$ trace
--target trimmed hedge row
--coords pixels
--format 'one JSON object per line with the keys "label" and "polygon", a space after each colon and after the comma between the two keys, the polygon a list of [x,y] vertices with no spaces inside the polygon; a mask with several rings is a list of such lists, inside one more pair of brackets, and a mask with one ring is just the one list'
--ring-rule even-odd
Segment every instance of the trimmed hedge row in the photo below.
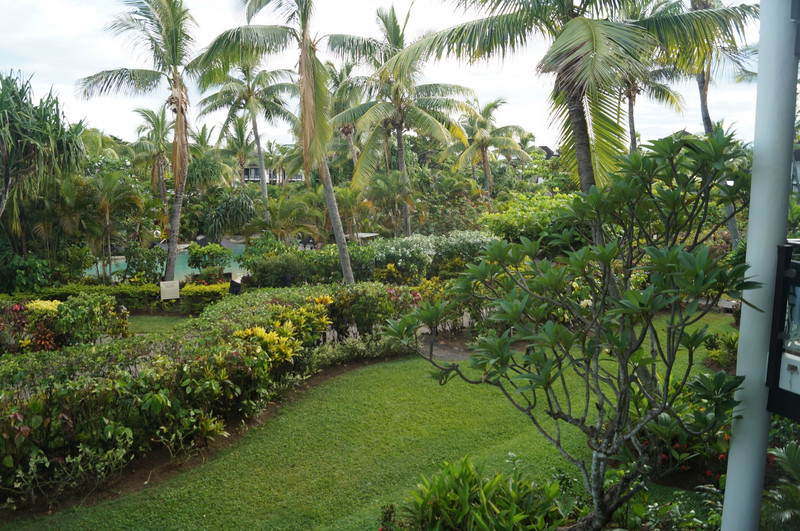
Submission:
{"label": "trimmed hedge row", "polygon": [[[414,235],[406,238],[379,239],[366,246],[348,244],[352,268],[357,282],[374,280],[392,284],[414,285],[430,277],[452,278],[458,275],[467,263],[474,261],[485,247],[496,238],[487,233],[475,231],[454,231],[443,236]],[[305,251],[284,245],[266,236],[247,249],[239,258],[239,263],[250,271],[252,284],[259,287],[275,287],[299,285],[308,282],[338,282],[342,277],[337,248],[333,245],[329,245],[318,251]]]}
{"label": "trimmed hedge row", "polygon": [[160,288],[158,284],[136,284],[98,285],[70,284],[44,288],[35,293],[18,293],[0,297],[0,303],[4,300],[18,302],[40,299],[65,301],[70,297],[77,296],[81,294],[100,294],[114,297],[116,304],[124,306],[128,311],[141,312],[171,311],[186,314],[196,314],[200,312],[207,306],[222,299],[229,291],[229,282],[210,285],[187,284],[180,289],[181,299],[160,301]]}

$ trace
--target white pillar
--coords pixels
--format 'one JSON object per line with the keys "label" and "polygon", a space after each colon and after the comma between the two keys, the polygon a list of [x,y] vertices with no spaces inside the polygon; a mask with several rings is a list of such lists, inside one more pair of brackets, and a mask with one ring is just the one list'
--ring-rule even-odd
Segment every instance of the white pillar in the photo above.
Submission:
{"label": "white pillar", "polygon": [[742,417],[733,422],[723,513],[722,529],[726,531],[758,530],[768,439],[769,415],[766,410],[767,396],[765,377],[777,259],[777,245],[785,241],[794,129],[797,71],[797,59],[794,54],[796,26],[790,19],[792,0],[769,0],[761,3],[757,93],[748,244],[746,259],[750,266],[748,276],[763,284],[761,288],[745,292],[744,297],[762,311],[743,306],[736,374],[745,376],[744,387],[736,394],[741,403],[734,412]]}

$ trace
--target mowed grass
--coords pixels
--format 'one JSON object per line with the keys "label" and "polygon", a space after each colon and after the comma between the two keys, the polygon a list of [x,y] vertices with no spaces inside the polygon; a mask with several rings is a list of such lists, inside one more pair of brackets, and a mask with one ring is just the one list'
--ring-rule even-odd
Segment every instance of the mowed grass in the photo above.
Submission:
{"label": "mowed grass", "polygon": [[[276,417],[247,433],[236,445],[222,451],[202,467],[182,473],[171,481],[96,506],[65,510],[51,517],[7,523],[12,528],[39,529],[294,529],[375,529],[382,504],[401,501],[423,474],[432,475],[443,460],[456,461],[468,453],[491,468],[508,470],[507,455],[512,451],[526,463],[532,478],[549,480],[555,466],[570,468],[522,415],[507,404],[494,389],[451,381],[445,388],[425,376],[430,367],[423,359],[411,358],[361,368],[342,375],[306,392],[300,400],[284,406]],[[566,442],[574,451],[585,445],[580,437],[571,437]]]}
{"label": "mowed grass", "polygon": [[[469,453],[476,461],[487,463],[487,470],[509,470],[508,455],[512,451],[521,461],[530,479],[548,481],[556,468],[576,477],[576,472],[518,411],[508,404],[496,389],[454,381],[444,386],[426,376],[431,366],[417,357],[368,366],[343,374],[305,392],[299,400],[283,405],[275,417],[248,432],[238,443],[220,452],[199,469],[181,473],[173,480],[94,506],[66,510],[49,517],[6,522],[3,527],[17,529],[323,529],[363,530],[376,528],[382,504],[401,501],[421,477],[435,473],[440,462],[457,460]],[[587,452],[584,438],[575,432],[563,434],[566,446],[577,453]],[[706,321],[714,332],[729,331],[730,315],[712,315]]]}
{"label": "mowed grass", "polygon": [[129,329],[132,334],[154,333],[163,332],[168,332],[172,331],[174,327],[180,323],[185,321],[189,317],[181,316],[161,316],[157,315],[153,316],[145,315],[133,316],[129,317]]}

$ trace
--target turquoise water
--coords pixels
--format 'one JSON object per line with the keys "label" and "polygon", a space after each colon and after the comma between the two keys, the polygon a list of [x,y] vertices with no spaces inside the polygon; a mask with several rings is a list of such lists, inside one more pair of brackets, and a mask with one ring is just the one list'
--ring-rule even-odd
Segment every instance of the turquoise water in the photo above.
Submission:
{"label": "turquoise water", "polygon": [[[182,250],[177,252],[177,257],[175,271],[175,280],[184,280],[190,275],[198,273],[198,270],[188,267],[188,251]],[[223,269],[227,273],[231,273],[234,278],[247,274],[247,270],[243,269],[235,260],[233,260]],[[126,260],[121,257],[112,261],[112,274],[117,273],[122,274],[126,267]],[[240,255],[245,247],[244,244],[235,244],[232,249],[234,257]],[[97,270],[93,267],[86,270],[86,274],[90,276],[97,276]],[[98,268],[102,267],[98,264]]]}

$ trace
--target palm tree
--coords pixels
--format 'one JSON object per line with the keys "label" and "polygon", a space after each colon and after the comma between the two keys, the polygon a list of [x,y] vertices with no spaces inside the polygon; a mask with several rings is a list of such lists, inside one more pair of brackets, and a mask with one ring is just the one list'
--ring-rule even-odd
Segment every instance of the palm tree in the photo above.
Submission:
{"label": "palm tree", "polygon": [[[452,96],[470,96],[473,92],[465,87],[443,84],[418,84],[422,66],[421,61],[415,61],[403,70],[383,70],[368,82],[367,90],[372,93],[373,99],[339,114],[333,120],[335,125],[354,123],[359,131],[370,131],[352,179],[355,184],[362,183],[375,173],[380,157],[382,145],[388,173],[388,146],[385,142],[389,134],[395,134],[398,153],[398,168],[402,182],[408,182],[406,165],[404,134],[411,129],[421,135],[431,137],[443,144],[448,144],[451,135],[463,140],[463,131],[448,117],[451,112],[465,110],[465,104]],[[348,50],[357,59],[366,59],[375,66],[379,66],[405,48],[405,30],[410,11],[401,27],[393,7],[388,11],[378,9],[377,17],[383,37],[383,41],[349,36],[331,36],[332,50],[344,55]],[[407,203],[402,204],[404,235],[410,235],[410,209]]]}
{"label": "palm tree", "polygon": [[517,156],[526,161],[530,160],[530,156],[524,151],[514,139],[513,135],[521,135],[525,133],[523,127],[512,125],[495,128],[496,119],[494,115],[498,108],[505,104],[506,100],[502,98],[498,98],[481,107],[476,99],[473,110],[463,118],[462,125],[466,133],[467,141],[451,146],[451,151],[464,147],[456,162],[456,167],[460,169],[469,166],[474,167],[477,162],[481,163],[483,169],[487,194],[491,199],[493,190],[493,179],[490,166],[490,148],[501,150],[512,156]]}
{"label": "palm tree", "polygon": [[111,243],[114,230],[114,224],[125,215],[143,207],[142,199],[134,187],[130,185],[120,173],[108,172],[99,175],[89,182],[98,220],[103,227],[103,237],[107,252],[106,259],[106,264],[108,268],[107,279],[111,280],[111,258],[112,254]]}
{"label": "palm tree", "polygon": [[318,235],[321,218],[320,211],[311,208],[307,202],[300,198],[282,195],[269,203],[270,219],[268,227],[276,236],[289,246],[293,238],[299,234],[304,233],[314,236]]}
{"label": "palm tree", "polygon": [[135,46],[148,54],[152,60],[153,69],[138,69],[122,68],[100,72],[79,81],[79,87],[85,97],[121,92],[139,94],[152,92],[165,82],[169,89],[167,104],[175,116],[174,134],[171,159],[175,185],[165,276],[165,280],[173,280],[175,267],[182,206],[189,157],[188,124],[187,116],[189,104],[185,80],[193,42],[191,34],[195,22],[182,0],[123,0],[129,10],[115,19],[108,27],[113,34],[130,36]]}
{"label": "palm tree", "polygon": [[[364,77],[352,75],[356,65],[352,62],[346,61],[339,69],[331,62],[326,63],[326,68],[328,69],[331,81],[332,103],[332,114],[337,115],[355,106],[361,102]],[[355,123],[346,123],[337,126],[339,134],[347,141],[351,160],[355,166],[358,156],[354,140],[356,132]]]}
{"label": "palm tree", "polygon": [[[235,120],[239,111],[244,110],[250,119],[258,158],[262,200],[266,203],[268,196],[266,172],[257,121],[258,117],[263,115],[270,123],[279,118],[293,124],[298,119],[286,107],[287,103],[283,95],[294,96],[297,92],[297,85],[292,82],[293,72],[286,70],[261,71],[257,65],[261,57],[254,57],[240,52],[233,65],[225,60],[204,55],[199,62],[208,66],[200,79],[201,88],[217,88],[218,91],[200,101],[202,107],[199,116],[203,116],[220,109],[227,109],[227,114],[222,126],[223,131],[227,130],[230,123]],[[234,69],[237,75],[230,74]]]}
{"label": "palm tree", "polygon": [[452,55],[470,60],[505,54],[523,48],[533,36],[540,35],[553,41],[539,68],[541,72],[556,74],[552,102],[555,115],[561,125],[562,141],[561,152],[574,161],[582,190],[587,193],[598,177],[604,180],[607,169],[616,155],[624,151],[624,131],[616,121],[618,113],[617,89],[624,74],[644,79],[646,69],[640,58],[652,56],[657,45],[672,53],[681,46],[683,56],[696,56],[708,48],[710,39],[734,37],[756,10],[749,6],[719,8],[699,16],[695,13],[651,17],[633,21],[623,21],[617,16],[626,3],[613,0],[555,0],[531,2],[514,0],[457,0],[460,5],[477,9],[484,17],[427,36],[409,47],[386,65],[387,70],[408,70],[423,57]]}
{"label": "palm tree", "polygon": [[136,131],[140,138],[133,145],[136,159],[147,161],[150,168],[151,176],[151,184],[154,190],[158,190],[162,203],[167,206],[167,195],[165,178],[168,162],[167,153],[171,152],[171,144],[168,139],[174,128],[175,122],[167,118],[166,105],[162,105],[158,111],[142,108],[135,109],[136,113],[142,118],[143,123],[138,126]]}
{"label": "palm tree", "polygon": [[255,150],[255,142],[251,133],[248,129],[248,124],[246,118],[238,116],[233,119],[223,131],[220,138],[226,138],[226,145],[221,151],[222,155],[235,159],[238,167],[238,172],[240,183],[242,187],[246,187],[245,176],[245,168],[248,160]]}
{"label": "palm tree", "polygon": [[326,158],[327,146],[331,139],[329,77],[328,71],[316,55],[320,42],[312,38],[310,25],[313,8],[313,0],[248,0],[246,6],[248,22],[263,9],[270,8],[285,18],[287,24],[266,26],[249,25],[226,31],[211,44],[207,53],[211,56],[230,55],[230,51],[240,48],[241,53],[265,53],[289,48],[293,43],[299,50],[298,71],[300,108],[299,128],[305,174],[309,180],[311,168],[316,167],[323,185],[327,208],[331,219],[345,282],[349,284],[355,284],[347,247]]}

